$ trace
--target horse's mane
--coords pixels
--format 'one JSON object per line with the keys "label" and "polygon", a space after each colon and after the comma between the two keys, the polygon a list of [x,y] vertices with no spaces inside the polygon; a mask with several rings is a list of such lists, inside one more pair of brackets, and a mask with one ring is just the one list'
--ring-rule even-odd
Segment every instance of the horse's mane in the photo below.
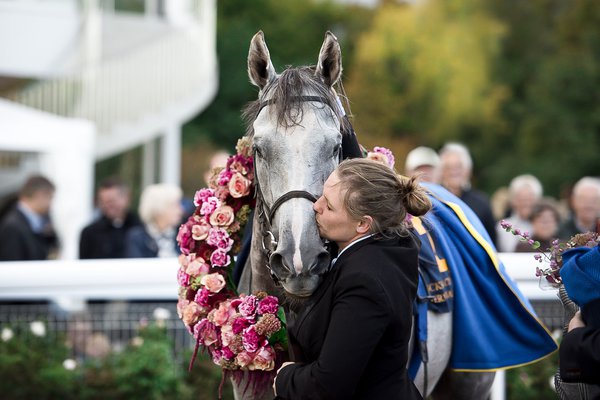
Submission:
{"label": "horse's mane", "polygon": [[253,123],[261,109],[262,103],[269,99],[274,99],[274,103],[278,124],[287,128],[299,125],[302,120],[303,113],[301,96],[305,95],[318,96],[323,98],[339,120],[342,128],[342,132],[347,132],[348,122],[344,117],[338,105],[337,100],[332,90],[323,83],[315,73],[315,66],[305,66],[307,67],[287,68],[277,78],[267,84],[257,100],[251,102],[244,108],[242,116],[246,125],[246,135],[251,137],[254,133]]}

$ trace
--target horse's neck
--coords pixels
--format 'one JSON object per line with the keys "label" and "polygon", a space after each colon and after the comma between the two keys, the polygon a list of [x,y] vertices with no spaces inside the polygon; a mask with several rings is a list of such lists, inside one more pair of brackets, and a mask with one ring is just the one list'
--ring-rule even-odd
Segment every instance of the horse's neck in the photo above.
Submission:
{"label": "horse's neck", "polygon": [[258,291],[264,291],[268,293],[275,293],[275,284],[267,268],[268,259],[264,251],[262,242],[264,233],[264,228],[261,223],[259,215],[260,214],[262,205],[257,200],[257,202],[254,214],[251,249],[250,257],[251,265],[251,273],[250,290],[252,293]]}

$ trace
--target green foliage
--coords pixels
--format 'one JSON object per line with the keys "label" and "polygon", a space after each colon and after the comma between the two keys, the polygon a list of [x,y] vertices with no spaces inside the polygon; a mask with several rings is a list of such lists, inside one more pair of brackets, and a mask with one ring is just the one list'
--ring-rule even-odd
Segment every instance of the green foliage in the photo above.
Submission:
{"label": "green foliage", "polygon": [[598,175],[597,156],[600,150],[600,103],[597,88],[600,83],[600,9],[595,0],[545,0],[517,1],[475,0],[453,1],[431,0],[417,6],[387,2],[377,11],[371,28],[360,37],[350,78],[347,83],[355,117],[355,126],[363,142],[402,141],[409,147],[422,144],[437,148],[447,141],[462,141],[470,148],[474,157],[476,185],[490,192],[520,173],[532,173],[540,177],[549,195],[558,195],[562,187],[585,175]]}
{"label": "green foliage", "polygon": [[556,393],[550,384],[557,370],[558,364],[558,354],[556,351],[553,355],[533,364],[509,370],[506,373],[507,395],[507,400],[519,400],[552,399],[557,397]]}
{"label": "green foliage", "polygon": [[68,351],[64,343],[64,338],[52,334],[37,336],[32,333],[28,326],[24,325],[14,329],[15,338],[5,341],[0,341],[0,389],[1,397],[5,399],[29,399],[33,398],[40,399],[78,399],[76,384],[80,374],[76,371],[68,370],[63,367],[63,363],[68,357]]}
{"label": "green foliage", "polygon": [[[222,378],[221,369],[205,356],[199,356],[191,373],[187,373],[187,367],[192,353],[182,355],[182,361],[178,361],[173,355],[173,345],[164,328],[152,325],[140,329],[139,334],[122,352],[111,353],[103,359],[91,359],[73,369],[65,369],[64,361],[70,358],[70,352],[63,337],[51,333],[41,336],[34,336],[26,325],[14,328],[14,337],[0,341],[0,397],[7,400],[52,399],[102,400],[107,398],[121,400],[150,399],[207,400],[216,398]],[[222,388],[224,400],[233,400],[231,384],[226,379]]]}

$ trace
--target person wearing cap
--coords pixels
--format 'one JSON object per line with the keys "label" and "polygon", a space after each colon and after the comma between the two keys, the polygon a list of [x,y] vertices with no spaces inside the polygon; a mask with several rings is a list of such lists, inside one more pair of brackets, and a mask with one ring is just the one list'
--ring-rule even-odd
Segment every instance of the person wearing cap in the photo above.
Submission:
{"label": "person wearing cap", "polygon": [[409,177],[418,175],[421,181],[435,183],[439,183],[439,169],[440,159],[436,152],[431,148],[424,146],[419,146],[408,153],[405,163],[405,175]]}
{"label": "person wearing cap", "polygon": [[559,352],[560,358],[559,362],[561,379],[566,382],[576,382],[600,385],[600,247],[596,246],[592,248],[580,247],[566,251],[563,255],[563,266],[560,271],[564,286],[570,299],[578,305],[580,309],[569,323],[568,331],[563,338]]}

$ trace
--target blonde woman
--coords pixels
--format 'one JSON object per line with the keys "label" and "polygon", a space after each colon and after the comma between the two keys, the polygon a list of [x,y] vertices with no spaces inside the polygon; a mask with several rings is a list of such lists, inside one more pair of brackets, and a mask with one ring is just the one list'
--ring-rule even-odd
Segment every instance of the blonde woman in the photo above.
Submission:
{"label": "blonde woman", "polygon": [[407,213],[417,216],[425,214],[432,206],[424,190],[412,179],[401,177],[384,164],[371,160],[353,159],[342,162],[325,182],[323,194],[314,205],[317,222],[321,236],[338,244],[339,252],[325,280],[312,297],[310,306],[289,326],[290,344],[294,350],[295,363],[285,363],[278,372],[273,386],[279,399],[422,399],[407,373],[408,349],[412,323],[412,306],[418,283],[418,239],[414,238],[405,225]]}
{"label": "blonde woman", "polygon": [[132,228],[128,231],[126,239],[126,256],[133,258],[166,257],[174,257],[178,255],[178,250],[176,240],[177,229],[182,220],[183,210],[181,203],[182,197],[182,192],[180,188],[174,185],[166,184],[156,184],[146,187],[142,193],[138,211],[143,225]]}

